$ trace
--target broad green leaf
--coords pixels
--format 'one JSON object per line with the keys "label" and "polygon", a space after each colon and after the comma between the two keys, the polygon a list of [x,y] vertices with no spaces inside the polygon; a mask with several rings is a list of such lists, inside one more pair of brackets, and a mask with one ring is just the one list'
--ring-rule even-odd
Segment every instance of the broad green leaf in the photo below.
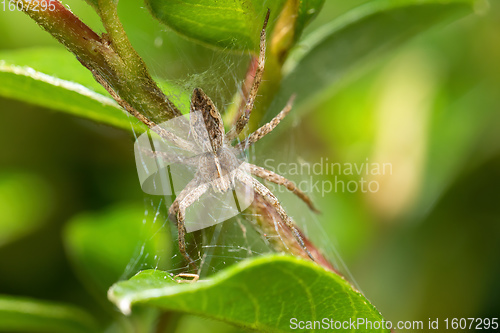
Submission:
{"label": "broad green leaf", "polygon": [[272,31],[272,25],[274,20],[280,12],[285,0],[268,1],[260,0],[159,0],[146,0],[147,5],[153,15],[160,21],[182,35],[208,45],[230,50],[250,50],[257,51],[259,47],[259,37],[268,7],[271,12],[270,23],[268,31]]}
{"label": "broad green leaf", "polygon": [[130,119],[109,96],[105,90],[94,81],[90,72],[79,63],[66,49],[34,49],[0,53],[0,95],[4,97],[18,100],[43,107],[68,113],[121,128],[130,129]]}
{"label": "broad green leaf", "polygon": [[264,120],[269,121],[283,106],[291,95],[296,94],[295,110],[306,104],[310,110],[312,101],[320,99],[331,91],[332,86],[354,69],[359,67],[362,63],[371,57],[378,55],[395,47],[422,31],[455,15],[467,13],[471,13],[471,0],[374,0],[351,11],[319,29],[307,37],[291,55],[284,67],[285,75],[281,87]]}
{"label": "broad green leaf", "polygon": [[[0,53],[0,96],[17,100],[74,115],[127,130],[135,129],[142,132],[146,127],[122,110],[103,88],[93,78],[90,72],[80,64],[72,54],[65,49],[41,48],[35,49],[25,49]],[[173,101],[182,105],[189,105],[189,97],[183,90],[163,81],[161,85],[165,92],[173,97]]]}
{"label": "broad green leaf", "polygon": [[[131,312],[131,306],[136,305],[154,306],[164,310],[186,312],[216,319],[240,326],[256,329],[260,332],[290,332],[290,319],[320,321],[324,318],[331,318],[338,321],[348,321],[363,318],[373,322],[382,320],[380,313],[357,291],[347,282],[339,276],[323,269],[315,264],[289,256],[272,255],[243,261],[222,271],[205,281],[201,281],[191,284],[180,284],[173,281],[173,277],[165,272],[152,270],[141,272],[128,281],[116,283],[109,291],[108,296],[117,305],[121,311],[127,314]],[[372,332],[377,330],[367,330],[361,328],[355,332]]]}
{"label": "broad green leaf", "polygon": [[39,227],[47,217],[53,207],[53,200],[50,186],[41,178],[33,174],[17,172],[4,172],[0,174],[0,246],[17,239]]}
{"label": "broad green leaf", "polygon": [[34,332],[61,333],[94,333],[98,331],[97,326],[93,319],[85,312],[73,306],[44,301],[34,300],[3,295],[0,295],[0,332]]}
{"label": "broad green leaf", "polygon": [[93,213],[83,213],[73,218],[69,223],[65,231],[64,238],[67,251],[71,260],[90,288],[96,288],[103,295],[110,286],[121,278],[128,278],[140,270],[157,267],[166,267],[170,257],[169,238],[165,233],[170,228],[163,228],[164,221],[154,208],[147,208],[140,202],[139,204],[124,204],[115,206],[106,211]]}

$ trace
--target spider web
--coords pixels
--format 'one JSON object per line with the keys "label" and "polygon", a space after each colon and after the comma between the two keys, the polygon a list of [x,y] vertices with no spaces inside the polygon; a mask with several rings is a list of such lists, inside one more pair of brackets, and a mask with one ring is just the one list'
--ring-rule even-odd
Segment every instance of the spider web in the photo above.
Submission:
{"label": "spider web", "polygon": [[[264,234],[256,221],[258,217],[252,211],[247,210],[223,222],[186,234],[186,242],[188,251],[199,267],[198,274],[202,277],[208,276],[235,263],[250,257],[259,256],[276,251],[271,245],[274,239],[285,244],[282,238],[284,225],[275,222],[275,235]],[[178,239],[177,228],[167,217],[168,208],[175,199],[175,195],[155,196],[144,193],[144,237],[138,241],[135,253],[123,275],[123,278],[129,277],[141,269],[154,268],[169,271],[172,275],[192,271],[179,251],[177,243]],[[183,60],[189,72],[184,78],[175,80],[176,84],[190,91],[197,87],[202,88],[213,101],[224,118],[224,113],[233,102],[234,94],[240,93],[246,71],[251,59],[249,54],[237,55],[227,52],[213,51],[209,67],[200,69],[191,65],[189,58]],[[353,280],[331,240],[325,234],[319,217],[308,209],[302,201],[284,188],[274,193],[282,204],[285,210],[307,237],[311,237],[312,241],[343,274]],[[288,127],[285,135],[269,134],[273,138],[264,140],[249,149],[247,157],[250,163],[263,166],[266,158],[272,157],[275,163],[304,163],[301,147],[297,147],[297,142],[303,139],[293,129],[300,124],[300,119],[293,117],[293,109],[289,117],[294,118],[292,128]],[[150,240],[151,230],[168,234],[171,241],[171,253],[148,253],[145,244]],[[183,112],[190,108],[180,97],[166,93]],[[289,179],[298,183],[307,180],[307,175],[295,175]],[[155,258],[156,265],[152,267],[146,263],[146,258]],[[276,150],[273,144],[279,136],[282,145]],[[316,193],[307,193],[315,203]],[[279,126],[291,126],[286,122]],[[264,185],[270,185],[260,179]],[[258,97],[255,103],[259,103]]]}

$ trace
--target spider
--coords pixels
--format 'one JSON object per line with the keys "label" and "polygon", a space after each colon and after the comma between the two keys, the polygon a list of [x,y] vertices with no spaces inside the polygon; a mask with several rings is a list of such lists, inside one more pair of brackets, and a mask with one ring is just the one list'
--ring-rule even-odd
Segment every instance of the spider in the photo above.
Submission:
{"label": "spider", "polygon": [[[186,229],[186,211],[206,193],[211,191],[215,193],[226,193],[234,189],[237,184],[242,184],[245,189],[250,189],[253,197],[254,193],[261,196],[265,201],[275,209],[285,224],[291,231],[295,239],[312,260],[315,260],[305,245],[301,235],[274,194],[265,186],[256,179],[252,175],[285,187],[305,202],[311,210],[318,212],[309,197],[292,182],[284,177],[259,166],[248,163],[237,158],[240,153],[272,131],[290,111],[292,107],[294,96],[290,98],[283,110],[268,123],[264,125],[238,143],[233,144],[248,123],[262,78],[265,63],[266,43],[266,29],[269,18],[268,10],[260,36],[260,48],[258,62],[254,79],[245,104],[233,128],[226,133],[221,115],[210,98],[199,88],[194,89],[191,100],[189,125],[184,122],[185,117],[178,117],[181,122],[176,124],[183,131],[188,131],[193,140],[191,142],[180,137],[171,130],[160,125],[150,128],[163,139],[173,144],[174,149],[167,152],[156,151],[150,152],[156,159],[160,158],[164,161],[194,166],[196,170],[194,176],[180,192],[168,210],[169,219],[177,225],[178,235],[178,243],[180,252],[193,269],[197,270],[197,265],[187,252],[185,239]],[[187,152],[188,156],[178,154],[177,147]]]}

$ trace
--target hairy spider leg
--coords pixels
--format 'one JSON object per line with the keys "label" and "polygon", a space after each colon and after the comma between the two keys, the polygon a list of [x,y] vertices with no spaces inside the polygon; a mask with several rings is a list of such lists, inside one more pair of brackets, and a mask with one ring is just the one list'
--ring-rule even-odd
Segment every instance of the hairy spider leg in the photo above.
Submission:
{"label": "hairy spider leg", "polygon": [[254,175],[263,179],[279,185],[285,186],[287,189],[293,193],[303,201],[304,201],[311,210],[316,213],[321,213],[314,205],[311,199],[302,191],[297,187],[295,183],[282,176],[264,168],[259,166],[248,163],[245,163],[245,167]]}
{"label": "hairy spider leg", "polygon": [[176,163],[190,166],[194,167],[199,164],[199,156],[184,157],[184,156],[177,155],[160,151],[153,151],[149,149],[141,147],[140,152],[149,157],[161,159],[165,163],[169,164]]}
{"label": "hairy spider leg", "polygon": [[258,129],[252,133],[244,140],[236,145],[235,148],[241,150],[247,149],[251,145],[261,139],[266,135],[272,131],[285,117],[292,109],[294,98],[295,100],[295,95],[292,95],[288,101],[286,106],[269,122],[262,126]]}
{"label": "hairy spider leg", "polygon": [[256,193],[258,194],[268,203],[274,208],[284,222],[287,227],[291,230],[296,240],[302,248],[313,261],[315,260],[310,252],[305,245],[304,241],[300,233],[299,233],[290,217],[288,216],[276,197],[271,191],[257,180],[249,175],[242,172],[238,174],[238,179],[243,183],[253,187]]}
{"label": "hairy spider leg", "polygon": [[[101,84],[110,94],[117,103],[130,114],[143,123],[149,128],[154,131],[163,138],[173,143],[180,148],[192,151],[194,148],[192,144],[178,137],[172,133],[159,126],[154,122],[149,119],[144,115],[140,113],[118,95],[102,76],[93,69],[89,67],[87,67],[92,73],[97,82]],[[176,107],[172,105],[174,114],[174,117],[178,117],[182,115],[182,114]]]}
{"label": "hairy spider leg", "polygon": [[186,232],[185,223],[185,215],[186,209],[202,196],[209,188],[209,184],[200,184],[200,178],[197,174],[181,192],[174,201],[169,209],[169,218],[177,224],[178,234],[178,243],[180,252],[194,270],[198,269],[197,265],[187,252],[186,248],[185,237]]}
{"label": "hairy spider leg", "polygon": [[249,95],[246,102],[244,111],[241,114],[234,127],[227,133],[226,138],[230,141],[237,137],[242,131],[247,124],[249,120],[251,112],[253,109],[255,100],[257,96],[259,87],[262,80],[265,64],[266,42],[266,28],[269,20],[270,10],[268,10],[264,22],[260,37],[260,44],[259,57],[254,79]]}

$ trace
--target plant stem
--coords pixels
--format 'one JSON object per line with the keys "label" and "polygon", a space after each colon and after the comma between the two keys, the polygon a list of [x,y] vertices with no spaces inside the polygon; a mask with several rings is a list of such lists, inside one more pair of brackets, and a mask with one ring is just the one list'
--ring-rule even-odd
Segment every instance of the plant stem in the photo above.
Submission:
{"label": "plant stem", "polygon": [[58,0],[40,0],[41,4],[45,2],[50,10],[34,10],[30,0],[19,0],[23,5],[23,11],[54,37],[76,56],[78,60],[96,76],[100,77],[106,82],[108,87],[140,113],[156,124],[182,114],[159,88],[149,74],[145,65],[130,44],[121,25],[117,24],[116,7],[114,12],[105,15],[103,21],[109,30],[109,35],[100,36],[81,21]]}
{"label": "plant stem", "polygon": [[[101,43],[101,38],[92,30],[75,16],[65,7],[58,1],[50,1],[51,8],[46,10],[33,10],[32,4],[32,0],[10,0],[11,3],[22,2],[23,11],[67,48],[76,55],[79,61],[88,63],[94,66],[105,66],[106,62],[102,54],[98,53],[98,47]],[[49,1],[45,0],[40,0],[41,4],[49,5]]]}
{"label": "plant stem", "polygon": [[145,63],[133,47],[128,37],[118,16],[117,5],[114,0],[98,0],[98,6],[97,11],[107,32],[104,36],[106,42],[106,46],[114,52],[108,59],[112,66],[117,69],[119,78],[119,84],[114,86],[109,82],[111,86],[121,98],[129,102],[133,108],[150,119],[156,124],[181,115],[181,113],[169,99],[162,92],[151,77]]}
{"label": "plant stem", "polygon": [[[285,226],[285,224],[275,209],[266,202],[260,195],[256,194],[255,198],[250,207],[257,217],[255,221],[260,231],[269,241],[274,249],[279,252],[289,253],[307,260],[311,260],[308,254],[295,239],[291,230]],[[298,227],[296,227],[303,239],[305,245],[317,264],[330,271],[342,276],[334,267],[323,255],[319,249],[306,237],[302,233]],[[276,230],[275,223],[284,226],[278,231]]]}
{"label": "plant stem", "polygon": [[129,74],[141,75],[148,72],[146,66],[131,44],[121,22],[118,16],[116,2],[112,0],[98,0],[98,13],[107,32],[113,48],[127,66],[131,73]]}

